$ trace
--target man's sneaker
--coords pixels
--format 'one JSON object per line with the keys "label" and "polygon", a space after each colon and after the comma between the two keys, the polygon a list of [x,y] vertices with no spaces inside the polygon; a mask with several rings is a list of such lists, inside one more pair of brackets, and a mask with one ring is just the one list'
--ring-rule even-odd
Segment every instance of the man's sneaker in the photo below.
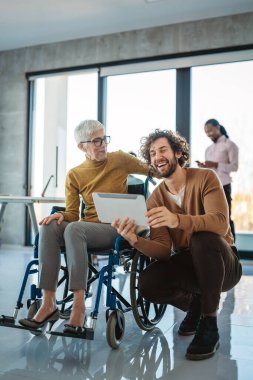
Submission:
{"label": "man's sneaker", "polygon": [[190,360],[201,360],[206,359],[212,357],[215,353],[219,346],[219,335],[217,325],[217,317],[212,317],[206,316],[201,318],[195,335],[187,350],[186,354],[186,358]]}
{"label": "man's sneaker", "polygon": [[179,326],[178,333],[183,336],[194,335],[198,326],[201,315],[201,296],[198,294],[194,294],[192,303],[191,304],[189,310],[186,315],[186,316]]}

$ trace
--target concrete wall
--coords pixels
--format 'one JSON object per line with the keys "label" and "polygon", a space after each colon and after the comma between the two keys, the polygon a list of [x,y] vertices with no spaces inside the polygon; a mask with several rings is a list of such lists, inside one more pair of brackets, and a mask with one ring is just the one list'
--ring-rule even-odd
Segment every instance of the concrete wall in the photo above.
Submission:
{"label": "concrete wall", "polygon": [[[25,184],[27,137],[27,112],[28,102],[27,93],[28,85],[25,77],[25,73],[34,71],[49,70],[116,61],[122,61],[130,59],[143,58],[196,51],[248,45],[253,43],[253,13],[239,15],[179,24],[83,39],[0,52],[0,193],[9,193],[17,195],[25,195]],[[24,244],[24,207],[14,204],[7,207],[0,234],[3,243],[18,244]]]}

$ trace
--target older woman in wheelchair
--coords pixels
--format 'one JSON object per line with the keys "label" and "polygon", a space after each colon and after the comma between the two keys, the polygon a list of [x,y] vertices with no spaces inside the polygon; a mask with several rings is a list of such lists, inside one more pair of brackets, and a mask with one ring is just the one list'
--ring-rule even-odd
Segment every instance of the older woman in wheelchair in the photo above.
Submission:
{"label": "older woman in wheelchair", "polygon": [[[76,128],[74,133],[78,148],[84,152],[86,159],[82,164],[70,170],[66,178],[66,209],[48,216],[41,220],[39,238],[39,286],[43,291],[42,303],[36,314],[31,318],[20,319],[19,323],[25,328],[33,330],[40,329],[49,323],[53,325],[59,318],[59,311],[56,304],[56,292],[61,264],[60,246],[65,245],[66,251],[66,258],[69,277],[69,288],[73,293],[73,303],[68,325],[64,329],[64,333],[79,334],[83,329],[86,317],[84,300],[87,287],[88,259],[88,251],[113,248],[115,239],[118,235],[116,230],[109,224],[100,223],[97,216],[92,197],[92,192],[127,193],[127,176],[132,173],[150,175],[150,168],[141,161],[129,154],[119,151],[107,153],[107,145],[110,141],[110,136],[105,136],[105,128],[99,121],[87,120],[80,123]],[[80,195],[85,205],[84,217],[79,221]]]}

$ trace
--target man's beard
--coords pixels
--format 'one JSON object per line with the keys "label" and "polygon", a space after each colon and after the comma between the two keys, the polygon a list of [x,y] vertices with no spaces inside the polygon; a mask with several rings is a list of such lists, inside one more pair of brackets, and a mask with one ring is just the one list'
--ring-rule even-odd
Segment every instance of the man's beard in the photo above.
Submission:
{"label": "man's beard", "polygon": [[169,161],[169,168],[167,172],[163,173],[161,173],[157,168],[156,170],[159,174],[161,177],[165,178],[169,178],[176,170],[178,163],[178,159],[174,156],[172,160]]}

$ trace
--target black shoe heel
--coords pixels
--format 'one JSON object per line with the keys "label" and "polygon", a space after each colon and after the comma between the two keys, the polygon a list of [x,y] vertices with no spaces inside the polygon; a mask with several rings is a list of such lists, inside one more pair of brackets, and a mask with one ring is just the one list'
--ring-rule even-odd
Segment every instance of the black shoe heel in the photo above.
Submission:
{"label": "black shoe heel", "polygon": [[51,330],[53,326],[58,320],[59,319],[53,321],[47,322],[49,323],[49,327],[48,331],[52,331]]}

